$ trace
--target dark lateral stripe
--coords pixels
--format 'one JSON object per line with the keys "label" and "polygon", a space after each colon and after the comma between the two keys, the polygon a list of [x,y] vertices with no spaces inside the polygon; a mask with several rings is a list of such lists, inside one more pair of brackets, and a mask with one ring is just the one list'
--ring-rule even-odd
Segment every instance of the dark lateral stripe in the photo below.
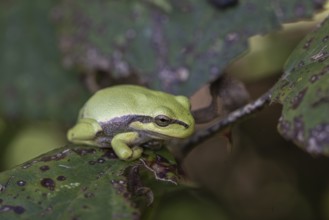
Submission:
{"label": "dark lateral stripe", "polygon": [[172,124],[178,124],[184,126],[186,129],[189,128],[189,127],[190,126],[185,123],[179,120],[177,120],[173,119],[171,123]]}
{"label": "dark lateral stripe", "polygon": [[[153,118],[149,116],[137,115],[134,115],[129,117],[133,117],[130,119],[134,119],[129,122],[138,121],[144,123],[149,123],[154,121],[154,118]],[[170,124],[177,124],[181,125],[187,129],[188,128],[190,127],[185,123],[179,120],[173,119],[171,119]]]}
{"label": "dark lateral stripe", "polygon": [[[149,123],[154,122],[154,118],[150,116],[140,115],[124,115],[126,116],[117,117],[112,119],[109,123],[112,124],[121,124],[121,126],[126,127],[124,126],[129,126],[129,124],[134,123],[132,122],[138,121],[142,123]],[[188,126],[186,123],[176,119],[171,119],[170,124],[177,124],[181,125],[186,128],[189,128],[189,124]]]}

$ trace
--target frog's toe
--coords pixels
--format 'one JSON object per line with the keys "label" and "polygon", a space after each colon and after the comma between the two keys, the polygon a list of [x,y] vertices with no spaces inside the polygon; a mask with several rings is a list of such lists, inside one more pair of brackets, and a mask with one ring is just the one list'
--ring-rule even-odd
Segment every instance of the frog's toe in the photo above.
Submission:
{"label": "frog's toe", "polygon": [[136,146],[132,148],[132,152],[133,152],[131,157],[130,160],[134,160],[140,158],[142,154],[143,150],[143,148],[141,147]]}
{"label": "frog's toe", "polygon": [[120,159],[125,160],[131,160],[132,156],[133,156],[133,152],[132,150],[128,148],[129,149],[121,149],[118,153],[117,151],[117,155]]}

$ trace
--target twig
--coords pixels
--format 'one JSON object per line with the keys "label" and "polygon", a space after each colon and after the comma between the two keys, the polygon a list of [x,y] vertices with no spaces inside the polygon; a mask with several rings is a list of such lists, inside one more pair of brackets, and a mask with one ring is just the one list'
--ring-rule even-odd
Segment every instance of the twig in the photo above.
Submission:
{"label": "twig", "polygon": [[217,123],[204,130],[199,131],[193,135],[190,139],[182,145],[182,149],[181,151],[184,156],[188,154],[195,147],[213,135],[220,131],[222,131],[231,126],[235,123],[255,113],[259,111],[264,107],[270,103],[271,97],[270,91],[269,91],[256,100],[234,111],[229,114],[224,118]]}

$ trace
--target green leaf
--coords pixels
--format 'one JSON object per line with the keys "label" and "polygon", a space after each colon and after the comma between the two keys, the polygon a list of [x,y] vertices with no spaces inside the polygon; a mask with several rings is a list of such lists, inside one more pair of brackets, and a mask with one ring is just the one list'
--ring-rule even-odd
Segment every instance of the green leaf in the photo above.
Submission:
{"label": "green leaf", "polygon": [[[149,167],[146,169],[141,161],[126,162],[118,159],[115,155],[112,149],[106,149],[78,146],[71,146],[58,149],[50,152],[10,170],[0,173],[1,192],[0,193],[0,219],[7,219],[109,219],[135,219],[140,217],[140,209],[153,200],[152,191],[143,185],[138,173],[139,169],[148,171]],[[168,169],[159,169],[166,172],[159,173],[156,169],[146,173],[154,178],[153,172],[166,181],[173,181],[166,179],[166,176],[173,178],[176,165],[172,162],[164,164]],[[161,161],[169,161],[151,151],[145,151],[147,158],[152,157],[157,159],[156,163],[161,167]]]}
{"label": "green leaf", "polygon": [[[207,1],[188,0],[176,1],[172,0],[154,1],[125,1],[103,1],[99,0],[91,2],[84,0],[79,1],[63,0],[58,12],[59,21],[58,25],[61,35],[62,47],[66,62],[76,67],[82,68],[86,74],[93,74],[97,71],[110,78],[108,84],[115,79],[123,79],[127,82],[135,83],[137,74],[139,82],[147,83],[150,87],[174,93],[190,95],[204,84],[219,77],[227,65],[236,57],[247,49],[247,39],[252,35],[265,33],[279,28],[282,21],[312,16],[314,3],[308,0],[298,1],[285,0],[277,1],[251,0],[239,1],[236,7],[220,10],[214,7]],[[321,7],[323,3],[318,3],[317,7]]]}
{"label": "green leaf", "polygon": [[318,28],[306,36],[290,56],[284,68],[284,73],[278,83],[273,87],[272,100],[281,103],[283,107],[282,115],[279,122],[278,128],[280,133],[286,138],[293,141],[297,144],[311,153],[322,154],[329,155],[329,120],[328,116],[329,112],[329,43],[329,23],[327,18]]}
{"label": "green leaf", "polygon": [[76,76],[70,72],[64,70],[62,66],[54,27],[50,20],[50,12],[54,4],[52,0],[37,0],[33,1],[12,1],[9,3],[3,0],[0,4],[0,46],[0,116],[23,119],[53,119],[65,121],[73,121],[76,117],[78,110],[87,96],[87,92],[82,87],[78,81]]}
{"label": "green leaf", "polygon": [[[52,119],[73,122],[83,102],[88,96],[74,72],[67,71],[63,66],[73,66],[87,74],[100,72],[100,77],[111,76],[100,79],[104,86],[118,82],[133,83],[145,83],[154,88],[189,95],[206,82],[217,78],[228,63],[247,48],[247,38],[252,35],[267,32],[279,27],[280,22],[310,16],[313,12],[313,4],[320,9],[322,5],[322,0],[315,4],[308,0],[282,0],[270,5],[271,1],[257,0],[240,1],[238,6],[219,11],[205,1],[190,0],[176,1],[171,0],[109,1],[82,1],[62,0],[60,5],[54,0],[37,0],[29,2],[14,0],[0,2],[0,92],[0,115],[5,118],[34,119]],[[64,54],[63,60],[58,51],[59,44]],[[57,21],[57,31],[51,18]]]}

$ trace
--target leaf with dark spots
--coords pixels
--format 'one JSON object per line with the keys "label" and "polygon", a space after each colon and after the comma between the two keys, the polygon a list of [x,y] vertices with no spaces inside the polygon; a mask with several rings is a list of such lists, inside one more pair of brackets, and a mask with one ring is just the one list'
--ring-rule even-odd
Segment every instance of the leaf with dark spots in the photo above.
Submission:
{"label": "leaf with dark spots", "polygon": [[137,170],[143,170],[143,175],[147,175],[147,179],[156,181],[154,174],[163,173],[160,180],[171,181],[178,178],[173,171],[177,164],[168,156],[163,156],[168,152],[165,148],[158,152],[145,150],[143,157],[139,160],[128,162],[116,158],[112,149],[83,146],[68,146],[64,148],[57,149],[5,172],[0,173],[0,183],[2,189],[0,193],[0,219],[113,219],[138,219],[141,212],[139,208],[143,208],[153,202],[153,194],[151,189],[143,185],[143,181]]}
{"label": "leaf with dark spots", "polygon": [[329,25],[328,19],[325,19],[314,31],[308,34],[305,38],[293,52],[289,58],[284,68],[284,74],[274,87],[272,91],[272,101],[277,101],[283,105],[282,115],[280,119],[278,127],[279,131],[286,139],[291,140],[309,152],[316,154],[324,154],[329,156],[329,135],[327,126],[329,123],[328,113],[329,105],[329,58],[329,43],[328,39]]}
{"label": "leaf with dark spots", "polygon": [[[112,0],[108,1],[97,0],[92,2],[85,0],[76,1],[68,0],[62,0],[56,11],[57,25],[59,30],[64,62],[73,67],[78,67],[83,73],[88,75],[87,79],[94,79],[92,85],[97,88],[106,86],[118,80],[127,83],[146,83],[152,88],[178,94],[191,95],[204,84],[219,78],[228,64],[247,49],[249,37],[258,34],[263,34],[279,28],[282,22],[289,21],[312,16],[314,8],[321,8],[324,3],[315,5],[309,0],[278,0],[274,1],[254,0],[239,1],[235,0],[191,0],[177,1],[173,0],[159,1],[116,1]],[[102,80],[96,81],[101,76]]]}

